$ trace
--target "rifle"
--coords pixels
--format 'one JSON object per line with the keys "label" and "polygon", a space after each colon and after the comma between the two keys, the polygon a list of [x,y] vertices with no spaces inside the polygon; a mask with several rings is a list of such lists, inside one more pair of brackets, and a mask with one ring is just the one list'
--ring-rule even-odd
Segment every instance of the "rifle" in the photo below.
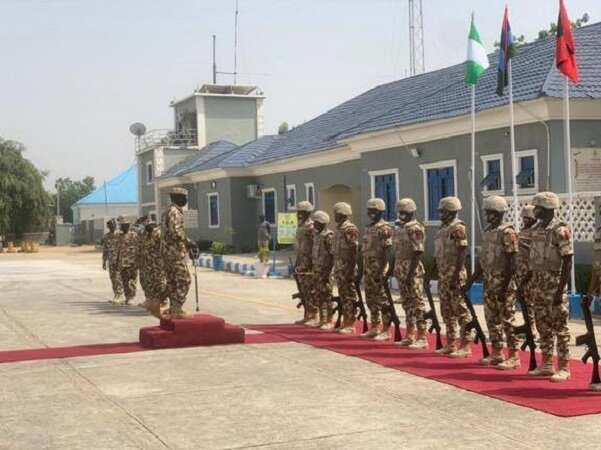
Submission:
{"label": "rifle", "polygon": [[302,307],[306,309],[306,297],[301,287],[301,283],[299,282],[298,273],[294,272],[293,273],[293,277],[295,280],[297,287],[297,292],[292,295],[292,300],[297,299],[299,300],[296,306],[298,308]]}
{"label": "rifle", "polygon": [[388,302],[388,306],[391,316],[391,320],[395,327],[394,340],[396,342],[402,340],[402,335],[400,329],[400,320],[397,314],[392,297],[388,283],[388,280],[385,280],[383,284],[384,289]]}
{"label": "rifle", "polygon": [[443,347],[441,336],[441,328],[436,311],[431,291],[430,284],[431,279],[427,278],[428,279],[424,279],[424,290],[426,294],[430,309],[429,311],[425,313],[424,318],[426,320],[430,320],[431,324],[428,330],[429,334],[436,330],[436,349],[439,349]]}
{"label": "rifle", "polygon": [[467,292],[463,292],[465,303],[470,312],[472,319],[466,325],[465,330],[469,332],[474,329],[476,330],[476,335],[474,339],[474,343],[476,344],[480,341],[482,348],[482,352],[484,357],[488,357],[490,353],[489,352],[486,342],[486,338],[482,328],[481,327],[472,303]]}
{"label": "rifle", "polygon": [[585,334],[576,337],[576,346],[587,345],[587,350],[581,359],[585,365],[590,357],[593,363],[593,368],[591,380],[591,384],[597,384],[601,382],[599,371],[599,362],[600,358],[597,346],[590,307],[592,300],[592,296],[588,295],[584,295],[581,301],[581,305],[587,330]]}
{"label": "rifle", "polygon": [[332,297],[331,301],[336,304],[335,305],[334,310],[333,308],[332,314],[338,314],[337,319],[335,324],[335,328],[339,328],[341,326],[342,318],[342,302],[340,296],[332,296]]}
{"label": "rifle", "polygon": [[531,371],[537,368],[536,355],[536,344],[532,330],[532,323],[530,322],[529,309],[521,291],[518,290],[517,300],[521,307],[524,323],[519,326],[513,326],[513,330],[515,335],[523,334],[527,337],[522,344],[520,349],[524,352],[526,348],[529,348],[530,355],[529,368],[528,370]]}
{"label": "rifle", "polygon": [[367,315],[364,303],[362,296],[361,287],[361,278],[356,276],[354,284],[357,296],[357,300],[355,310],[359,309],[359,313],[357,317],[358,320],[362,320],[363,324],[363,333],[368,332],[368,322]]}

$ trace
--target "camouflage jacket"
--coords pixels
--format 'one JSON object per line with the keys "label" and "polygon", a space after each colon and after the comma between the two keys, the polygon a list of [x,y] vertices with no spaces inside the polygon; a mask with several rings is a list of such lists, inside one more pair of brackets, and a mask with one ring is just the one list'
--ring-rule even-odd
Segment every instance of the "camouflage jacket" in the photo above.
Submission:
{"label": "camouflage jacket", "polygon": [[313,242],[312,257],[313,270],[314,272],[324,276],[329,276],[332,270],[333,264],[333,240],[334,232],[325,228],[319,233],[315,233]]}
{"label": "camouflage jacket", "polygon": [[102,243],[103,255],[103,262],[107,261],[109,265],[114,265],[117,263],[117,259],[118,247],[121,234],[120,231],[110,232],[109,230],[103,237]]}
{"label": "camouflage jacket", "polygon": [[507,254],[515,255],[518,251],[518,242],[515,230],[511,224],[502,224],[498,227],[493,229],[488,229],[483,232],[482,244],[479,254],[479,258],[480,264],[485,274],[496,274],[503,273],[505,269],[506,259]]}
{"label": "camouflage jacket", "polygon": [[118,259],[119,268],[124,268],[137,267],[138,263],[138,258],[139,246],[138,242],[139,236],[135,231],[130,230],[126,233],[122,234],[119,242]]}
{"label": "camouflage jacket", "polygon": [[411,260],[416,252],[424,252],[425,236],[425,226],[415,219],[405,224],[402,223],[395,227],[393,234],[393,242],[396,264],[399,264],[404,261]]}
{"label": "camouflage jacket", "polygon": [[529,259],[530,251],[532,244],[532,228],[524,228],[519,232],[518,237],[518,253],[517,260],[516,273],[520,279],[524,278],[529,271]]}
{"label": "camouflage jacket", "polygon": [[348,277],[355,276],[355,270],[357,263],[357,256],[359,245],[359,229],[349,220],[347,220],[337,226],[334,233],[333,242],[334,268],[335,274],[340,277]]}
{"label": "camouflage jacket", "polygon": [[142,233],[140,237],[140,242],[139,265],[141,270],[162,270],[163,266],[162,262],[161,245],[161,231],[159,227],[155,227],[150,233],[146,232]]}
{"label": "camouflage jacket", "polygon": [[313,221],[311,219],[307,219],[306,221],[298,226],[296,236],[296,272],[312,272],[312,259],[313,241],[315,233]]}
{"label": "camouflage jacket", "polygon": [[362,245],[363,268],[364,274],[374,270],[383,272],[388,264],[387,251],[392,245],[392,230],[389,224],[382,219],[378,223],[368,225],[365,229],[363,234]]}
{"label": "camouflage jacket", "polygon": [[445,272],[455,267],[459,249],[468,245],[466,228],[464,222],[456,218],[452,222],[446,225],[442,224],[436,235],[435,242],[435,255],[438,273]]}
{"label": "camouflage jacket", "polygon": [[164,255],[169,258],[173,258],[184,259],[187,252],[187,239],[184,227],[184,217],[183,210],[176,205],[172,204],[163,216],[163,247]]}
{"label": "camouflage jacket", "polygon": [[540,221],[532,229],[532,245],[529,257],[529,267],[531,271],[544,272],[558,272],[561,270],[563,257],[573,255],[573,247],[571,231],[567,225],[557,219],[553,219],[545,228]]}

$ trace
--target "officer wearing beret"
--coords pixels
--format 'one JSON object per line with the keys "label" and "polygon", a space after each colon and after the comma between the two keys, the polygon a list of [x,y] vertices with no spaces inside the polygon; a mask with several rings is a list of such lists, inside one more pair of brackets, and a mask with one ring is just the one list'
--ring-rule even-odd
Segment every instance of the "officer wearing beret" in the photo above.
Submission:
{"label": "officer wearing beret", "polygon": [[326,227],[330,221],[329,215],[323,211],[315,211],[312,216],[314,224],[315,230],[312,253],[312,257],[314,280],[314,292],[316,304],[319,310],[319,320],[317,326],[325,330],[331,330],[335,327],[332,321],[333,312],[332,305],[332,287],[331,278],[333,263],[333,232]]}

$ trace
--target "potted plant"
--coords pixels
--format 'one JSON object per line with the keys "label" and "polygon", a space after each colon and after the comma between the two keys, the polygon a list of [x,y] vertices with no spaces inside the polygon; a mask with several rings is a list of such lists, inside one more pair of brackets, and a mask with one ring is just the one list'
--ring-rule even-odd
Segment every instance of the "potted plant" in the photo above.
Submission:
{"label": "potted plant", "polygon": [[256,276],[262,278],[266,278],[269,270],[269,256],[270,254],[268,246],[261,245],[259,249],[257,256],[259,261],[256,265]]}
{"label": "potted plant", "polygon": [[223,256],[226,250],[226,246],[224,242],[220,241],[213,241],[210,248],[210,253],[212,254],[213,266],[214,271],[222,271],[224,267]]}

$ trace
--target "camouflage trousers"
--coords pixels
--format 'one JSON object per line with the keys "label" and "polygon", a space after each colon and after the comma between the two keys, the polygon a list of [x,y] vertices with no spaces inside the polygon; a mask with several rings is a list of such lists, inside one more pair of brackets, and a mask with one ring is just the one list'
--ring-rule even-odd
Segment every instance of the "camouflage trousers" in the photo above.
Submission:
{"label": "camouflage trousers", "polygon": [[512,280],[509,287],[505,293],[503,288],[504,276],[501,272],[497,274],[484,274],[484,312],[490,339],[493,349],[499,350],[503,348],[504,336],[507,344],[507,348],[511,350],[518,350],[519,342],[514,333],[513,326],[513,321],[515,313],[516,294],[515,285]]}
{"label": "camouflage trousers", "polygon": [[167,298],[166,283],[166,279],[164,271],[161,269],[150,266],[147,266],[140,269],[140,283],[145,295],[146,299],[151,300],[156,300],[162,302]]}
{"label": "camouflage trousers", "polygon": [[424,316],[426,312],[426,297],[424,289],[424,271],[423,264],[420,263],[417,267],[414,275],[409,286],[405,283],[410,266],[411,260],[405,260],[396,265],[394,273],[399,285],[400,297],[401,303],[405,314],[406,326],[408,330],[417,328],[418,331],[423,332],[426,330],[427,326]]}
{"label": "camouflage trousers", "polygon": [[569,360],[569,348],[570,334],[568,326],[569,310],[568,298],[564,290],[559,306],[554,304],[554,298],[558,288],[560,279],[560,272],[533,272],[533,276],[531,281],[532,297],[534,304],[536,327],[539,333],[539,346],[544,356],[551,356],[553,353],[555,339],[556,341],[557,355],[560,360]]}
{"label": "camouflage trousers", "polygon": [[465,303],[462,291],[467,281],[467,273],[465,269],[460,272],[459,281],[459,285],[454,289],[450,288],[455,269],[451,267],[444,271],[439,269],[439,274],[438,292],[440,301],[441,313],[446,329],[447,342],[453,343],[458,337],[464,340],[471,340],[471,333],[464,329],[471,319],[470,313]]}
{"label": "camouflage trousers", "polygon": [[381,263],[375,258],[366,258],[364,261],[364,280],[366,303],[370,313],[370,321],[372,325],[384,324],[386,327],[390,322],[391,316],[384,288],[385,277],[384,270]]}
{"label": "camouflage trousers", "polygon": [[314,287],[314,279],[313,274],[309,273],[298,273],[297,276],[298,282],[301,292],[304,297],[305,318],[314,317],[318,312],[319,304],[316,295]]}
{"label": "camouflage trousers", "polygon": [[174,309],[181,309],[186,300],[191,282],[191,277],[184,258],[174,257],[165,260],[166,290],[166,297],[168,297],[170,301],[170,308]]}
{"label": "camouflage trousers", "polygon": [[134,266],[130,267],[122,267],[120,271],[120,275],[122,282],[123,287],[126,301],[130,300],[135,297],[136,293],[138,271],[137,267]]}
{"label": "camouflage trousers", "polygon": [[327,320],[331,320],[332,314],[332,284],[329,272],[324,274],[317,272],[314,275],[314,291],[315,305],[318,307],[320,320],[324,321]]}
{"label": "camouflage trousers", "polygon": [[123,287],[120,273],[117,264],[109,264],[108,269],[109,267],[109,275],[111,282],[113,292],[115,296],[122,295],[123,293]]}
{"label": "camouflage trousers", "polygon": [[350,322],[356,319],[356,304],[357,298],[354,284],[355,280],[355,275],[353,272],[350,276],[346,274],[336,274],[335,276],[341,307],[341,311],[345,321]]}
{"label": "camouflage trousers", "polygon": [[[517,278],[518,285],[521,286],[523,294],[523,299],[528,309],[528,318],[531,325],[531,329],[534,336],[537,334],[535,315],[535,308],[533,299],[532,286],[532,279],[524,284],[523,279],[520,275]],[[523,308],[521,308],[523,315]]]}

